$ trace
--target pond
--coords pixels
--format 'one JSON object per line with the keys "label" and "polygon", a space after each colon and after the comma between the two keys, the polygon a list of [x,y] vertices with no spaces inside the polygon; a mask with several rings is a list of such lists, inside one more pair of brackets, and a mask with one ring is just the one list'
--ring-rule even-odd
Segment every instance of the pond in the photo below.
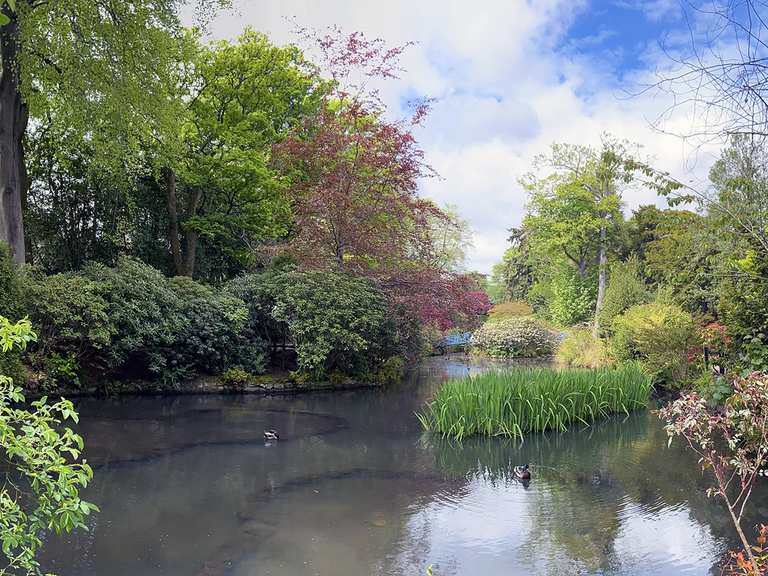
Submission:
{"label": "pond", "polygon": [[[232,396],[127,397],[113,400],[82,399],[79,404],[89,459],[97,475],[86,496],[101,507],[88,531],[48,542],[43,567],[62,576],[306,576],[422,575],[431,563],[435,575],[600,574],[632,575],[715,574],[723,552],[736,544],[725,510],[704,495],[705,483],[692,457],[677,445],[668,448],[664,432],[653,414],[641,412],[566,433],[528,436],[523,444],[501,439],[471,439],[460,444],[425,437],[414,414],[447,376],[486,369],[488,364],[453,356],[429,359],[394,388],[276,397]],[[512,466],[530,462],[534,479],[527,487],[512,479]],[[755,499],[753,524],[768,515],[768,498],[762,493]],[[262,440],[263,428],[279,429],[282,440],[270,446]]]}

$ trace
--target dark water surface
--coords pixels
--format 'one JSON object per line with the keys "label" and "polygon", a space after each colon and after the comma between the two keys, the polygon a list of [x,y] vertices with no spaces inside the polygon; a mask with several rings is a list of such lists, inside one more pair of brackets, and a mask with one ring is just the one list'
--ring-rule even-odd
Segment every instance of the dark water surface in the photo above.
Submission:
{"label": "dark water surface", "polygon": [[[460,445],[423,436],[414,413],[447,376],[485,368],[462,357],[430,359],[396,388],[276,397],[238,396],[134,397],[111,400],[79,401],[88,457],[96,476],[86,495],[102,509],[92,520],[90,532],[48,543],[43,566],[61,576],[319,576],[422,575],[431,563],[436,575],[492,576],[562,574],[670,575],[719,573],[716,566],[726,549],[736,544],[724,509],[703,494],[706,486],[693,458],[677,446],[667,447],[666,437],[655,417],[645,411],[564,434],[529,436],[523,444],[499,439],[473,439]],[[535,478],[527,488],[512,478],[511,467],[529,461]],[[768,514],[768,500],[762,492],[755,501],[753,523]],[[261,432],[268,426],[280,430],[281,441],[266,447]]]}

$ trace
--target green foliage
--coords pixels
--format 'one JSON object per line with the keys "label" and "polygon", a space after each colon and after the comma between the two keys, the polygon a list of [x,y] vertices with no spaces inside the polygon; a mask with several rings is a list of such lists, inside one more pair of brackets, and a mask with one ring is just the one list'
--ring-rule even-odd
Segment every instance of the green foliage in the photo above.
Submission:
{"label": "green foliage", "polygon": [[487,322],[473,334],[471,343],[474,349],[486,355],[493,357],[543,357],[551,355],[554,351],[556,346],[556,338],[552,331],[539,321],[531,317],[517,317],[495,322]]}
{"label": "green foliage", "polygon": [[708,312],[716,308],[717,296],[716,281],[720,261],[717,232],[711,219],[692,212],[679,210],[668,210],[660,214],[650,240],[644,247],[644,267],[647,278],[656,286],[664,285],[670,288],[677,302],[692,312]]}
{"label": "green foliage", "polygon": [[29,306],[32,319],[40,326],[40,337],[32,357],[47,374],[47,378],[62,383],[77,384],[79,376],[98,378],[109,376],[146,378],[170,385],[199,373],[218,373],[230,366],[238,365],[253,373],[263,372],[266,361],[263,340],[247,329],[249,310],[244,302],[229,292],[214,289],[185,278],[168,279],[159,271],[131,258],[121,257],[113,269],[93,263],[81,272],[43,276],[29,275]]}
{"label": "green foliage", "polygon": [[236,367],[228,369],[221,374],[220,379],[225,389],[232,392],[242,392],[249,381],[253,379],[253,375],[240,367]]}
{"label": "green foliage", "polygon": [[581,368],[598,368],[611,364],[605,341],[593,334],[592,330],[585,328],[575,328],[570,330],[557,349],[557,360],[569,366]]}
{"label": "green foliage", "polygon": [[[251,339],[259,339],[263,341],[270,347],[282,343],[288,338],[287,327],[283,322],[274,318],[272,312],[276,303],[277,296],[281,291],[284,284],[282,280],[283,272],[279,269],[271,268],[262,273],[246,274],[229,281],[225,286],[225,291],[235,297],[245,302],[248,309],[248,315],[246,329]],[[289,265],[285,270],[289,271],[293,269]]]}
{"label": "green foliage", "polygon": [[765,344],[762,336],[758,335],[757,337],[745,336],[739,348],[738,362],[740,367],[745,371],[749,372],[753,371],[768,372],[768,345]]}
{"label": "green foliage", "polygon": [[253,256],[253,243],[263,240],[284,237],[292,215],[282,179],[271,159],[271,149],[303,118],[317,109],[327,84],[319,79],[316,67],[306,61],[297,45],[275,46],[261,33],[246,29],[235,42],[221,41],[198,47],[192,59],[198,81],[190,84],[191,90],[181,98],[184,109],[179,133],[168,137],[178,140],[183,150],[180,160],[171,163],[177,174],[178,205],[188,208],[178,214],[186,241],[192,237],[202,239],[208,251],[215,252],[240,263],[248,263]]}
{"label": "green foliage", "polygon": [[15,265],[11,257],[10,252],[6,244],[0,241],[0,296],[0,315],[4,316],[14,321],[19,320],[25,315],[24,310],[24,287]]}
{"label": "green foliage", "polygon": [[611,354],[618,361],[638,360],[655,383],[660,383],[668,387],[677,387],[687,381],[691,375],[689,356],[698,344],[696,325],[691,315],[675,304],[658,302],[634,306],[615,318],[612,327]]}
{"label": "green foliage", "polygon": [[[86,487],[92,478],[92,470],[81,456],[84,441],[68,427],[69,422],[78,423],[78,416],[71,402],[63,399],[50,405],[45,397],[31,403],[30,408],[24,407],[24,395],[8,376],[0,375],[0,449],[8,467],[0,470],[4,480],[0,484],[0,540],[5,566],[0,566],[0,575],[25,574],[29,576],[38,576],[42,574],[37,558],[46,532],[62,533],[85,527],[86,518],[97,506],[80,499],[80,490]],[[4,354],[15,348],[22,349],[35,337],[27,320],[12,324],[4,317],[0,317],[0,344]]]}
{"label": "green foliage", "polygon": [[639,260],[632,256],[628,261],[615,263],[611,266],[609,279],[601,309],[598,315],[599,326],[609,330],[614,319],[619,315],[632,306],[645,303],[650,300],[650,294],[642,278]]}
{"label": "green foliage", "polygon": [[699,393],[704,398],[712,405],[722,405],[726,399],[730,397],[733,392],[733,387],[729,380],[723,377],[718,376],[713,378],[711,374],[705,373],[695,380],[693,386]]}
{"label": "green foliage", "polygon": [[405,365],[405,360],[400,356],[393,356],[388,358],[377,367],[374,374],[375,382],[383,384],[392,384],[398,382],[402,376]]}
{"label": "green foliage", "polygon": [[526,433],[550,430],[565,431],[571,423],[585,424],[617,412],[626,413],[646,405],[651,387],[650,379],[635,365],[631,364],[612,369],[585,370],[577,369],[514,368],[506,371],[450,380],[442,386],[420,419],[426,429],[445,436],[461,438],[478,434],[490,436],[498,435],[522,438]]}
{"label": "green foliage", "polygon": [[[0,315],[15,321],[22,319],[25,315],[24,306],[24,286],[6,244],[0,241]],[[14,380],[20,383],[25,382],[25,373],[21,358],[21,350],[9,350],[4,354],[0,354],[0,374],[8,375]]]}
{"label": "green foliage", "polygon": [[203,372],[216,373],[223,371],[227,365],[239,365],[252,372],[259,373],[264,371],[265,361],[263,346],[259,339],[246,339],[244,334],[249,311],[243,301],[224,292],[218,291],[198,283],[186,277],[177,277],[170,280],[170,285],[178,300],[177,312],[183,319],[182,327],[174,336],[174,341],[167,353],[168,363],[176,369],[191,373]]}
{"label": "green foliage", "polygon": [[522,228],[511,229],[511,235],[509,239],[511,245],[505,252],[501,261],[493,266],[492,273],[486,284],[486,290],[493,303],[500,303],[510,299],[525,299],[533,282],[532,267],[529,257],[529,248]]}
{"label": "green foliage", "polygon": [[320,379],[334,371],[350,374],[364,374],[374,369],[389,356],[387,343],[389,330],[387,307],[382,295],[368,281],[336,273],[335,272],[286,272],[280,279],[281,288],[272,312],[273,318],[285,323],[296,347],[299,369]]}
{"label": "green foliage", "polygon": [[589,281],[583,278],[571,269],[567,268],[560,272],[552,281],[551,292],[551,299],[548,304],[548,313],[552,320],[559,325],[569,326],[589,320],[594,310],[595,303],[594,294],[594,285]]}
{"label": "green foliage", "polygon": [[48,276],[37,274],[28,274],[25,281],[27,292],[26,304],[32,321],[37,328],[39,337],[35,352],[44,357],[56,354],[64,356],[72,354],[84,364],[98,364],[101,357],[106,354],[116,329],[111,317],[107,299],[108,285],[103,282],[94,280],[78,273],[64,273]]}
{"label": "green foliage", "polygon": [[32,359],[33,363],[41,368],[43,373],[43,379],[38,383],[38,387],[42,392],[65,390],[71,390],[80,388],[81,384],[80,379],[80,365],[73,351],[64,355],[54,352],[47,356],[32,355]]}
{"label": "green foliage", "polygon": [[201,373],[219,374],[233,367],[253,375],[265,372],[269,349],[287,342],[295,343],[300,369],[317,379],[336,371],[349,375],[388,379],[398,370],[402,344],[393,325],[394,313],[371,283],[341,274],[271,270],[265,273],[240,276],[219,290],[200,284],[187,277],[166,278],[162,273],[134,259],[121,256],[113,269],[93,263],[80,272],[48,276],[28,275],[31,317],[41,326],[40,339],[30,357],[45,375],[41,384],[79,386],[81,378],[101,380],[105,377],[149,379],[170,386]]}
{"label": "green foliage", "polygon": [[125,367],[148,371],[144,375],[137,370],[136,376],[153,375],[174,379],[184,368],[175,362],[169,363],[167,353],[173,346],[177,336],[186,328],[187,322],[180,312],[181,302],[169,281],[162,273],[134,259],[122,256],[113,269],[95,264],[88,266],[83,273],[86,278],[105,286],[104,295],[108,307],[107,312],[114,330],[112,340],[103,358],[110,371]]}

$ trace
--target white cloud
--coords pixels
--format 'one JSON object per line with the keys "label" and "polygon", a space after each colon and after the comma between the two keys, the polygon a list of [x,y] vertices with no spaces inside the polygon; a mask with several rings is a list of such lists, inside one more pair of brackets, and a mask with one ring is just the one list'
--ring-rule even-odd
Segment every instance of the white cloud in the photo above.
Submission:
{"label": "white cloud", "polygon": [[[654,132],[648,125],[669,103],[650,94],[629,99],[603,64],[566,54],[556,48],[583,3],[570,0],[490,0],[480,3],[438,0],[375,2],[344,0],[240,0],[238,13],[220,16],[211,28],[214,36],[234,38],[246,25],[267,33],[277,43],[293,42],[291,18],[303,25],[321,28],[336,24],[348,31],[358,30],[393,44],[416,41],[403,60],[407,72],[383,92],[386,100],[397,109],[403,95],[416,94],[437,98],[433,113],[418,135],[427,153],[427,159],[443,177],[424,182],[423,193],[441,202],[454,204],[475,230],[475,246],[469,255],[469,267],[487,273],[506,248],[507,228],[520,224],[526,200],[517,179],[530,169],[531,160],[554,142],[597,144],[603,132],[644,144],[644,152],[656,159],[656,164],[680,178],[702,180],[712,159],[704,152],[695,164],[679,139]],[[661,18],[669,8],[669,2],[632,2],[650,18]],[[626,202],[629,208],[658,200],[650,191],[637,190],[627,194]],[[692,120],[677,110],[668,121],[668,126],[687,127]],[[648,75],[663,55],[650,54]]]}

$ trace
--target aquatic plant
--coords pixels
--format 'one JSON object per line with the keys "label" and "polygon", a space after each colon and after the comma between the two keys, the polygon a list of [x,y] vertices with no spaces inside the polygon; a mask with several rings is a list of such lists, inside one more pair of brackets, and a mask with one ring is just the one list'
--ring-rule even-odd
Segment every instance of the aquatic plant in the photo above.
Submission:
{"label": "aquatic plant", "polygon": [[462,438],[478,434],[491,436],[496,435],[522,438],[525,433],[549,430],[566,431],[571,423],[585,424],[613,413],[626,413],[646,405],[651,388],[651,381],[635,363],[614,368],[588,369],[519,368],[450,380],[442,386],[424,412],[418,416],[424,428],[444,436]]}

